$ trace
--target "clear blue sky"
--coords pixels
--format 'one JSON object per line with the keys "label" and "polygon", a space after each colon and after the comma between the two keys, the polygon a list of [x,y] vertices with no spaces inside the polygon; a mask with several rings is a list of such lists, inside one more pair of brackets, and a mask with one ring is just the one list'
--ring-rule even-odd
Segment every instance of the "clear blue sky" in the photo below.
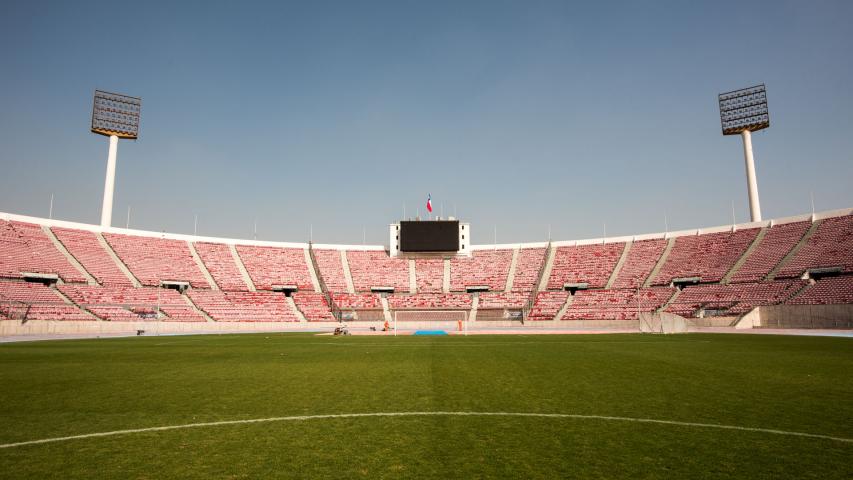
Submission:
{"label": "clear blue sky", "polygon": [[543,241],[550,223],[554,239],[598,237],[605,221],[609,236],[662,231],[666,214],[671,230],[729,223],[733,200],[739,222],[749,217],[740,138],[721,136],[716,95],[721,92],[764,82],[768,90],[772,127],[753,136],[763,214],[768,218],[809,212],[812,190],[818,211],[853,205],[853,2],[501,2],[433,1],[256,3],[50,2],[0,2],[0,211],[47,217],[50,194],[55,193],[54,218],[91,223],[99,222],[108,140],[88,132],[93,90],[97,88],[143,97],[140,140],[120,142],[113,224],[124,227],[127,206],[132,205],[131,227],[192,234],[194,214],[199,214],[199,234],[249,238],[257,216],[259,239],[305,241],[312,223],[316,242],[361,243],[365,225],[368,243],[386,243],[387,224],[423,205],[431,192],[435,207],[472,223],[474,243],[491,243],[494,225],[500,242]]}

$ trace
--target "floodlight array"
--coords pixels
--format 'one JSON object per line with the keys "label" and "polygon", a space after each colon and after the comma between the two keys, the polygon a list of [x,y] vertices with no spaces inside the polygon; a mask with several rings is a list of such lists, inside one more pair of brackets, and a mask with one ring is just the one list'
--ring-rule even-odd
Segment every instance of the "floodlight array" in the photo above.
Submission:
{"label": "floodlight array", "polygon": [[91,132],[109,136],[114,135],[121,138],[129,138],[134,139],[138,138],[141,106],[141,98],[133,97],[96,90],[94,98]]}
{"label": "floodlight array", "polygon": [[738,134],[744,130],[754,131],[769,128],[769,113],[765,85],[755,86],[718,95],[722,129],[724,135]]}

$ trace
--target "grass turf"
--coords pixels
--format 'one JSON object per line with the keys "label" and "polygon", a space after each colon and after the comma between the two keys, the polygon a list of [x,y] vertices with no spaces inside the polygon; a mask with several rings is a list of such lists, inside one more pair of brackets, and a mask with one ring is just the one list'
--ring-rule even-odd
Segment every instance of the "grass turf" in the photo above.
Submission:
{"label": "grass turf", "polygon": [[[696,334],[673,336],[609,335],[579,336],[344,337],[268,334],[57,341],[0,345],[0,444],[77,434],[214,421],[317,414],[425,411],[534,412],[619,416],[756,427],[853,438],[853,340],[844,338]],[[330,419],[233,425],[130,434],[0,449],[0,478],[296,478],[319,477],[373,478],[564,477],[609,478],[853,478],[853,443],[752,432],[585,419],[438,416],[424,417]]]}

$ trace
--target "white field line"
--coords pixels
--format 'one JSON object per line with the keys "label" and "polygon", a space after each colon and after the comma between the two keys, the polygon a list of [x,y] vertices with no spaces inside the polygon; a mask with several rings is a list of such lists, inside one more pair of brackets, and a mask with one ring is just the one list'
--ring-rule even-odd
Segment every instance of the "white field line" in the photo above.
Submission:
{"label": "white field line", "polygon": [[762,428],[653,419],[613,416],[549,413],[501,412],[459,412],[427,411],[425,412],[389,412],[334,414],[275,417],[198,423],[111,431],[42,439],[5,444],[0,444],[0,449],[92,438],[105,437],[138,433],[155,432],[194,428],[261,423],[316,420],[325,419],[341,419],[379,417],[456,416],[467,417],[516,417],[570,419],[642,423],[751,432],[817,439],[848,443],[853,443],[853,439],[826,435]]}
{"label": "white field line", "polygon": [[[300,345],[319,345],[342,346],[357,347],[370,346],[396,348],[450,348],[479,346],[502,345],[528,345],[535,344],[539,345],[576,344],[594,345],[599,344],[672,344],[665,341],[558,341],[532,341],[510,342],[483,342],[461,341],[457,343],[369,343],[347,342],[340,340],[334,340],[327,342],[306,342],[297,344],[293,344],[294,347]],[[703,340],[688,341],[678,342],[678,344],[697,343],[709,343],[711,341]]]}

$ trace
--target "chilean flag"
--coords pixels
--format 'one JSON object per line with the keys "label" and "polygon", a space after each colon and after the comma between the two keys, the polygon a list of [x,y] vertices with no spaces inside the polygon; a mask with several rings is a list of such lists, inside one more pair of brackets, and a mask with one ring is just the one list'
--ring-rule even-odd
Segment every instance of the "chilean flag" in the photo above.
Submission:
{"label": "chilean flag", "polygon": [[431,201],[431,196],[432,195],[428,194],[428,199],[426,205],[427,211],[431,213],[433,211]]}

